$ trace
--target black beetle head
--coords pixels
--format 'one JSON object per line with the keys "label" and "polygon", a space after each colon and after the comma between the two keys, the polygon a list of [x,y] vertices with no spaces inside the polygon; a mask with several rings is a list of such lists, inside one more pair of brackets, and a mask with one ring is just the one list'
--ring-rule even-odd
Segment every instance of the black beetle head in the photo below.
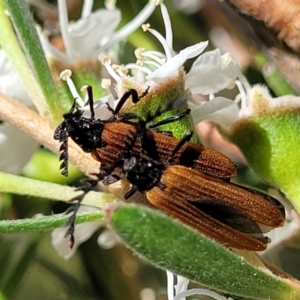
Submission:
{"label": "black beetle head", "polygon": [[63,115],[64,120],[56,129],[54,133],[54,139],[61,142],[60,153],[61,151],[60,159],[62,163],[60,167],[62,175],[67,176],[68,174],[68,138],[70,137],[82,150],[86,152],[90,152],[93,150],[102,146],[102,132],[105,122],[99,119],[82,117],[83,111],[72,108],[69,113]]}

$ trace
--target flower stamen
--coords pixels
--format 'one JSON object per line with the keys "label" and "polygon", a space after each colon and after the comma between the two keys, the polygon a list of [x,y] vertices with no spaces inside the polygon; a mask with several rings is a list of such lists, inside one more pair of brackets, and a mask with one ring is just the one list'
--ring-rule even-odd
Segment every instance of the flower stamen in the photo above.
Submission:
{"label": "flower stamen", "polygon": [[64,44],[66,51],[68,57],[74,57],[75,54],[73,50],[74,48],[70,33],[69,32],[68,30],[69,22],[67,9],[66,0],[59,0],[58,3],[58,9],[59,19],[60,29]]}
{"label": "flower stamen", "polygon": [[140,27],[143,22],[148,19],[156,7],[157,5],[155,1],[151,0],[148,3],[133,20],[128,23],[117,32],[114,33],[111,37],[109,41],[105,46],[105,49],[102,49],[102,51],[109,48],[110,47],[117,42],[123,40],[133,32]]}
{"label": "flower stamen", "polygon": [[166,58],[165,55],[159,52],[155,51],[146,51],[140,54],[144,58],[148,58],[155,62],[157,62],[159,66],[161,66],[166,62]]}
{"label": "flower stamen", "polygon": [[76,99],[77,104],[82,108],[85,106],[85,102],[81,97],[78,92],[72,79],[71,80],[72,71],[68,69],[66,69],[60,73],[60,76],[61,80],[66,81],[66,82],[71,93],[74,99]]}
{"label": "flower stamen", "polygon": [[111,65],[111,60],[108,55],[103,55],[101,59],[101,62],[102,64],[106,69],[109,74],[114,80],[119,81],[121,78],[115,71]]}
{"label": "flower stamen", "polygon": [[145,50],[145,48],[139,48],[141,47],[137,48],[134,52],[135,55],[138,60],[143,60],[143,53]]}
{"label": "flower stamen", "polygon": [[81,18],[85,18],[89,16],[91,14],[93,6],[94,1],[92,0],[84,0],[81,14]]}
{"label": "flower stamen", "polygon": [[128,73],[128,71],[125,67],[120,65],[115,64],[113,65],[112,66],[113,70],[121,77],[123,77],[127,75]]}
{"label": "flower stamen", "polygon": [[235,82],[241,94],[242,98],[242,107],[246,107],[247,103],[247,94],[248,96],[251,90],[251,87],[244,75],[242,73],[240,68],[238,64],[234,61],[229,53],[227,53],[222,56],[222,63],[226,66],[230,65],[235,74],[238,79]]}
{"label": "flower stamen", "polygon": [[166,41],[168,45],[169,49],[173,49],[173,36],[171,22],[170,17],[168,11],[166,7],[162,2],[160,6],[161,7],[161,11],[165,27],[166,35]]}
{"label": "flower stamen", "polygon": [[105,3],[104,4],[107,10],[112,10],[116,9],[115,3],[116,5],[116,0],[105,0]]}
{"label": "flower stamen", "polygon": [[162,64],[159,64],[153,61],[147,60],[145,60],[144,63],[144,65],[151,65],[155,67],[156,69],[160,67]]}
{"label": "flower stamen", "polygon": [[111,79],[107,78],[103,78],[101,82],[101,87],[104,89],[109,89],[111,86]]}
{"label": "flower stamen", "polygon": [[140,71],[148,75],[152,73],[153,72],[149,69],[145,67],[143,67],[137,64],[131,63],[129,65],[128,63],[125,67],[127,68],[125,69],[131,70],[135,69]]}
{"label": "flower stamen", "polygon": [[239,80],[236,80],[235,83],[239,91],[239,99],[237,99],[237,102],[241,101],[241,109],[246,109],[247,105],[247,94],[243,85]]}
{"label": "flower stamen", "polygon": [[142,27],[143,30],[145,31],[149,31],[152,35],[156,37],[159,42],[160,42],[163,47],[165,54],[168,60],[172,58],[172,50],[170,49],[168,44],[165,38],[157,31],[151,28],[149,24],[144,24]]}

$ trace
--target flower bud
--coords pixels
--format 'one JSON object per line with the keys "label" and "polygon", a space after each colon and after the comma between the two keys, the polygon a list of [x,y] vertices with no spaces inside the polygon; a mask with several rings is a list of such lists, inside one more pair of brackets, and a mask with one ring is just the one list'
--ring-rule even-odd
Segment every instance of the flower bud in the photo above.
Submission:
{"label": "flower bud", "polygon": [[271,97],[264,87],[255,86],[250,93],[248,107],[244,109],[240,112],[241,118],[232,126],[229,136],[230,140],[239,146],[246,158],[249,164],[260,177],[282,190],[294,205],[298,212],[300,211],[300,158],[299,154],[300,144],[300,119],[299,115],[300,111],[300,98],[293,96],[286,96],[275,98]]}

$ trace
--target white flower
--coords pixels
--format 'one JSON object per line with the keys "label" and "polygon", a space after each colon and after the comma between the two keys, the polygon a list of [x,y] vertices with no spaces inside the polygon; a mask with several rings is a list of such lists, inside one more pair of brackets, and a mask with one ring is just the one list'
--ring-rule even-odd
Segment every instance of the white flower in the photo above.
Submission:
{"label": "white flower", "polygon": [[162,45],[165,53],[161,53],[154,51],[143,51],[143,49],[139,49],[142,51],[135,52],[139,62],[135,65],[131,63],[125,67],[139,70],[145,73],[146,77],[145,78],[146,80],[150,80],[158,82],[170,76],[174,76],[181,68],[187,59],[190,59],[198,56],[204,51],[208,44],[208,41],[198,43],[182,50],[181,50],[177,55],[173,48],[173,35],[170,18],[167,9],[162,2],[160,5],[166,33],[166,37],[164,37],[158,32],[150,27],[149,23],[144,25],[143,26],[144,31],[148,31],[156,37]]}
{"label": "white flower", "polygon": [[[0,162],[0,170],[8,173],[19,174],[32,155],[37,149],[39,145],[38,143],[28,136],[9,124],[4,123],[0,125],[0,157],[2,158]],[[20,78],[13,68],[4,51],[0,49],[0,64],[1,68],[0,79],[0,92],[27,106],[33,106],[31,99],[26,90]]]}
{"label": "white flower", "polygon": [[208,41],[198,43],[181,50],[177,55],[173,47],[173,36],[171,24],[167,10],[165,6],[160,4],[165,27],[166,37],[164,37],[154,29],[150,28],[149,24],[143,25],[144,31],[148,31],[154,35],[163,46],[164,53],[160,53],[155,51],[146,51],[142,48],[135,52],[138,60],[136,65],[130,64],[126,66],[129,69],[138,69],[146,74],[145,79],[158,82],[168,77],[172,76],[181,69],[186,60],[196,57],[198,57],[193,64],[191,69],[186,76],[185,87],[195,94],[209,95],[234,85],[237,78],[249,90],[249,85],[242,74],[240,68],[235,60],[230,54],[226,53],[222,55],[218,49],[201,54],[208,45]]}
{"label": "white flower", "polygon": [[194,104],[196,102],[188,102],[189,106],[192,110],[191,113],[194,123],[197,124],[204,120],[210,121],[220,125],[225,129],[229,129],[235,121],[236,122],[239,118],[239,108],[235,102],[226,98],[222,97],[217,97],[207,102],[202,102]]}
{"label": "white flower", "polygon": [[100,246],[105,249],[110,249],[119,244],[121,240],[120,239],[117,235],[114,230],[110,228],[106,228],[99,236],[98,240],[97,241]]}
{"label": "white flower", "polygon": [[[162,2],[160,5],[164,23],[165,25],[166,37],[164,37],[157,31],[151,28],[149,24],[143,25],[144,31],[148,31],[156,37],[162,45],[164,49],[164,54],[157,51],[146,51],[142,48],[138,48],[135,53],[137,60],[136,64],[132,63],[125,66],[126,69],[131,70],[135,73],[135,77],[140,79],[140,81],[146,81],[159,82],[168,77],[176,75],[181,69],[186,60],[199,56],[204,51],[208,44],[208,41],[198,43],[182,50],[177,55],[173,48],[173,36],[170,19],[165,5]],[[110,67],[110,64],[107,59],[103,59],[103,63],[108,70],[109,74],[117,81],[121,79],[121,77],[127,74],[117,73]]]}
{"label": "white flower", "polygon": [[222,55],[218,49],[215,50],[207,52],[200,56],[193,64],[190,71],[187,75],[186,82],[186,87],[190,89],[193,94],[209,95],[210,101],[204,103],[193,101],[188,104],[192,109],[192,115],[193,119],[196,124],[204,120],[211,121],[220,125],[227,130],[240,118],[240,109],[235,101],[222,97],[216,97],[213,95],[227,88],[232,88],[235,84],[239,90],[242,101],[242,107],[244,107],[251,89],[249,83],[243,75],[237,62],[230,54],[226,53]]}
{"label": "white flower", "polygon": [[[227,129],[239,119],[239,107],[234,101],[221,97],[214,97],[214,94],[226,88],[234,86],[236,84],[240,91],[242,99],[247,97],[250,87],[234,58],[228,53],[221,55],[219,49],[201,54],[208,45],[207,41],[198,43],[182,50],[177,55],[173,48],[173,37],[170,19],[166,7],[162,4],[160,4],[165,27],[166,36],[164,37],[154,29],[151,29],[149,24],[143,26],[144,30],[150,32],[159,40],[163,47],[164,53],[153,51],[146,51],[142,48],[136,49],[137,64],[132,63],[125,66],[127,70],[132,70],[135,79],[145,84],[145,86],[154,86],[162,81],[175,76],[180,76],[183,65],[187,59],[198,57],[194,63],[185,78],[185,88],[193,94],[188,100],[188,104],[192,111],[192,115],[193,119],[196,124],[204,120],[215,122]],[[127,76],[124,72],[116,72],[114,68],[110,65],[110,61],[106,58],[102,60],[108,72],[118,84]],[[210,101],[206,102],[194,100],[198,94],[205,95],[209,95]]]}
{"label": "white flower", "polygon": [[[77,249],[81,244],[89,239],[97,230],[105,225],[105,221],[95,221],[93,222],[88,222],[80,224],[75,225],[74,238],[74,244],[72,250],[69,246],[68,239],[65,235],[68,229],[65,227],[54,229],[51,234],[52,244],[57,253],[66,260],[70,259],[75,253]],[[113,230],[109,228],[105,228],[99,236],[97,241],[100,246],[105,249],[109,249],[113,247],[120,242],[119,238]],[[77,213],[91,212],[100,210],[98,208],[82,205],[79,209]]]}
{"label": "white flower", "polygon": [[[68,229],[64,227],[53,230],[51,234],[52,242],[53,247],[55,248],[58,254],[62,257],[67,260],[71,258],[75,253],[79,245],[89,239],[94,233],[97,230],[102,226],[103,226],[103,222],[96,221],[94,222],[89,222],[81,224],[76,225],[76,228],[74,234],[75,242],[72,250],[69,246],[68,240],[65,236],[67,230]],[[83,212],[89,212],[94,211],[99,209],[87,206],[80,206],[78,213]]]}
{"label": "white flower", "polygon": [[81,18],[77,21],[71,24],[69,24],[66,2],[66,0],[59,0],[58,5],[60,28],[65,48],[65,53],[52,46],[45,35],[40,34],[40,38],[45,52],[47,56],[55,58],[68,64],[73,64],[80,61],[93,61],[97,59],[100,53],[103,53],[116,44],[124,39],[141,25],[152,13],[156,6],[155,1],[150,1],[138,15],[130,22],[118,31],[114,32],[121,19],[121,12],[113,6],[106,9],[102,9],[92,12],[93,1],[85,0],[83,8]]}
{"label": "white flower", "polygon": [[179,53],[168,60],[160,67],[146,77],[147,80],[159,81],[171,75],[182,67],[186,60],[195,57],[199,55],[204,51],[208,44],[207,40],[206,42],[201,42],[192,46],[188,47],[183,50],[182,49]]}
{"label": "white flower", "polygon": [[190,71],[187,75],[186,82],[186,87],[190,89],[193,94],[198,94],[207,95],[211,94],[216,93],[228,87],[233,86],[237,78],[244,80],[237,62],[230,54],[226,53],[221,55],[219,48],[212,51],[209,51],[198,57],[196,61],[193,64]]}
{"label": "white flower", "polygon": [[[174,275],[171,271],[165,271],[167,272],[168,300],[185,300],[187,296],[198,295],[205,295],[217,300],[229,300],[225,297],[220,295],[215,292],[206,289],[202,289],[198,288],[188,289],[189,280],[183,277],[178,275]],[[177,284],[174,285],[174,277],[178,278],[177,279]],[[175,290],[175,294],[174,296],[174,292]]]}

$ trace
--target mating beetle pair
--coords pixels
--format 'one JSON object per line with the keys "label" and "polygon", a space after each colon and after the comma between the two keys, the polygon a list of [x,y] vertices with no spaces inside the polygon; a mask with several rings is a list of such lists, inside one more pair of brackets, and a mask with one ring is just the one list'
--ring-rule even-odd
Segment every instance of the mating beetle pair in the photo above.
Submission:
{"label": "mating beetle pair", "polygon": [[[149,202],[155,207],[180,220],[189,226],[226,246],[240,249],[258,251],[265,249],[269,239],[263,235],[260,225],[265,225],[272,228],[282,226],[285,218],[283,206],[275,199],[260,192],[230,183],[229,180],[236,175],[236,165],[227,157],[221,153],[201,145],[189,142],[192,133],[188,133],[181,141],[169,135],[153,129],[156,127],[177,120],[190,112],[186,111],[179,115],[160,122],[148,129],[145,122],[133,114],[120,115],[120,109],[131,95],[134,104],[147,94],[148,89],[140,96],[133,90],[128,90],[121,98],[116,108],[107,107],[112,112],[112,116],[107,120],[95,119],[94,114],[92,90],[90,86],[87,89],[91,114],[89,118],[84,117],[82,112],[74,104],[69,113],[64,115],[64,120],[55,131],[54,138],[61,142],[62,174],[67,175],[68,153],[68,137],[72,139],[86,152],[90,152],[94,159],[102,163],[94,184],[101,180],[104,184],[110,184],[124,177],[133,185],[123,198],[127,199],[137,192],[144,193]],[[77,204],[70,219],[70,228],[68,233],[71,237],[70,242],[72,247],[73,239],[74,221],[79,204],[88,189],[80,196],[72,200],[77,200]]]}

